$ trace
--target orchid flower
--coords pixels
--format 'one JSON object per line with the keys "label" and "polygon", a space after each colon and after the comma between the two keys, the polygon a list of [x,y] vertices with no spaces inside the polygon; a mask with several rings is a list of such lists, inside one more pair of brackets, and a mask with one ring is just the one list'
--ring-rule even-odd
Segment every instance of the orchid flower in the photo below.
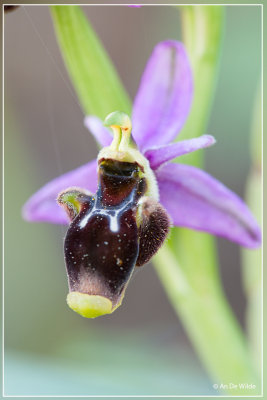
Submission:
{"label": "orchid flower", "polygon": [[[122,112],[111,113],[104,122],[92,115],[85,118],[85,125],[103,147],[98,158],[49,182],[29,199],[22,210],[25,220],[63,224],[67,224],[71,220],[65,241],[65,258],[69,280],[70,292],[67,299],[69,306],[83,316],[92,317],[113,312],[121,303],[128,282],[135,266],[143,265],[154,255],[167,236],[170,224],[206,232],[224,237],[245,247],[254,248],[260,245],[261,235],[257,223],[247,207],[239,197],[207,173],[193,166],[170,162],[173,158],[213,145],[216,139],[208,135],[173,143],[184,124],[189,113],[193,95],[193,79],[188,57],[182,43],[170,40],[158,43],[146,65],[133,106],[132,120]],[[114,183],[115,175],[121,179],[121,187]],[[107,222],[93,222],[93,217]]]}

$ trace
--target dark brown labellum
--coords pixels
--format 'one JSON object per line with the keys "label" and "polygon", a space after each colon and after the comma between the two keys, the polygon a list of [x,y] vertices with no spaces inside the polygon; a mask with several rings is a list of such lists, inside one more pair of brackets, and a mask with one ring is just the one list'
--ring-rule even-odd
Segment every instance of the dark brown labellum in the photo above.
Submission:
{"label": "dark brown labellum", "polygon": [[[70,291],[107,297],[112,303],[113,308],[120,303],[123,294],[135,266],[139,266],[149,261],[161,245],[166,237],[169,227],[169,220],[166,212],[161,205],[152,199],[144,197],[147,185],[145,179],[141,173],[140,166],[136,163],[122,162],[109,159],[99,161],[99,183],[97,192],[95,196],[90,195],[76,188],[70,189],[60,194],[58,201],[66,210],[72,221],[67,232],[65,240],[65,258],[69,281]],[[141,206],[141,223],[137,227],[137,211]]]}

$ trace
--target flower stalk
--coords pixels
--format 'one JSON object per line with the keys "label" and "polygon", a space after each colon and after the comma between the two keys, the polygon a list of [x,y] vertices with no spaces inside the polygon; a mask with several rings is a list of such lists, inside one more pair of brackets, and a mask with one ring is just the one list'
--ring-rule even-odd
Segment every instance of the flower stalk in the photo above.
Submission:
{"label": "flower stalk", "polygon": [[[247,299],[247,310],[246,315],[247,329],[251,353],[255,367],[259,373],[261,372],[262,358],[262,281],[261,256],[262,258],[261,248],[251,252],[244,250],[242,252],[243,265],[242,266],[243,281]],[[259,207],[259,202],[262,197],[261,150],[262,116],[261,91],[259,87],[255,102],[251,133],[251,159],[252,163],[250,172],[247,180],[246,197],[247,202],[260,224],[261,218],[261,207]]]}
{"label": "flower stalk", "polygon": [[[179,8],[181,12],[182,21],[182,31],[186,47],[193,67],[194,83],[194,98],[191,111],[184,127],[181,133],[185,138],[195,136],[200,136],[205,131],[210,112],[215,89],[223,36],[224,22],[224,9],[220,6],[185,6]],[[198,152],[187,157],[187,162],[194,165],[201,165],[202,152]]]}
{"label": "flower stalk", "polygon": [[[231,382],[237,384],[245,382],[249,382],[255,384],[255,390],[247,390],[240,388],[226,388],[228,394],[239,395],[247,393],[260,394],[260,389],[257,377],[252,365],[243,334],[230,309],[227,303],[218,278],[202,277],[202,282],[197,283],[193,283],[183,265],[177,262],[177,258],[166,245],[158,254],[155,258],[156,270],[165,288],[169,298],[175,310],[179,316],[192,342],[194,347],[205,366],[214,383],[219,385]],[[223,391],[222,386],[219,391]]]}

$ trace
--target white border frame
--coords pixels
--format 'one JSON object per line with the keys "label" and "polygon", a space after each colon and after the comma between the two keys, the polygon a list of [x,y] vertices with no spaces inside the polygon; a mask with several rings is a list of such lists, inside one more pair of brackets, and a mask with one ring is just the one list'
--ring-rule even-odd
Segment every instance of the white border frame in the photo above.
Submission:
{"label": "white border frame", "polygon": [[[81,3],[69,4],[52,3],[46,4],[31,4],[27,3],[23,4],[15,3],[2,3],[2,53],[3,57],[2,66],[2,146],[2,239],[2,267],[2,350],[2,394],[3,398],[33,398],[37,397],[42,398],[212,398],[216,397],[221,398],[252,398],[263,398],[263,351],[264,347],[263,338],[263,250],[261,260],[262,278],[261,288],[262,322],[262,328],[261,345],[262,349],[261,376],[261,395],[239,395],[235,396],[229,395],[153,395],[71,395],[19,395],[15,396],[9,395],[5,395],[4,390],[4,344],[5,340],[4,335],[4,260],[5,256],[4,227],[4,212],[5,208],[4,199],[4,190],[5,184],[4,180],[5,176],[4,141],[4,42],[4,9],[5,5],[32,6],[39,6],[60,5],[70,6],[74,5],[81,6],[129,6],[131,3],[93,4],[85,4]],[[263,18],[264,14],[263,9],[263,3],[239,4],[216,3],[216,4],[205,3],[201,4],[191,3],[182,3],[152,4],[138,3],[138,5],[147,6],[189,6],[187,5],[200,6],[260,6],[261,10],[261,113],[261,124],[262,150],[261,154],[262,162],[262,176],[261,183],[262,187],[261,210],[262,224],[264,219],[263,203],[264,162],[263,157],[263,73],[264,69],[263,62],[263,45],[264,39]],[[262,231],[262,243],[264,243],[263,229]]]}

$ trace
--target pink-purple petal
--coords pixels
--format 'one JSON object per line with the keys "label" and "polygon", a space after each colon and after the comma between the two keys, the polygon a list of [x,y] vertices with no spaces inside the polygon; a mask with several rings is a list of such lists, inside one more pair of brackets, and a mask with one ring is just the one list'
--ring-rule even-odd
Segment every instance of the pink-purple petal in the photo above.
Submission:
{"label": "pink-purple petal", "polygon": [[97,161],[94,160],[76,169],[62,175],[52,180],[35,193],[25,204],[22,211],[24,219],[34,222],[47,222],[57,224],[68,224],[69,221],[63,209],[57,204],[56,200],[59,192],[70,187],[78,187],[89,190],[90,192],[95,193],[97,186]]}
{"label": "pink-purple petal", "polygon": [[156,172],[160,193],[160,201],[169,213],[172,218],[175,225],[208,232],[217,235],[225,237],[246,247],[253,248],[258,247],[261,242],[261,234],[257,223],[246,205],[241,199],[222,184],[205,172],[197,168],[191,166],[179,164],[167,164]]}
{"label": "pink-purple petal", "polygon": [[149,160],[151,168],[155,170],[165,163],[175,158],[185,154],[193,152],[200,149],[208,147],[212,145],[216,142],[213,136],[207,135],[203,135],[203,136],[170,144],[152,148],[145,152],[145,157]]}
{"label": "pink-purple petal", "polygon": [[103,147],[105,147],[110,145],[112,141],[112,135],[109,129],[103,126],[103,122],[97,117],[89,115],[85,117],[84,121],[84,125],[85,125],[96,140]]}
{"label": "pink-purple petal", "polygon": [[184,47],[182,43],[173,40],[169,40],[160,43],[155,47],[142,76],[140,86],[134,102],[132,118],[133,128],[133,135],[138,146],[143,152],[151,147],[166,144],[170,142],[177,136],[183,125],[189,113],[193,95],[193,79],[189,60]]}

